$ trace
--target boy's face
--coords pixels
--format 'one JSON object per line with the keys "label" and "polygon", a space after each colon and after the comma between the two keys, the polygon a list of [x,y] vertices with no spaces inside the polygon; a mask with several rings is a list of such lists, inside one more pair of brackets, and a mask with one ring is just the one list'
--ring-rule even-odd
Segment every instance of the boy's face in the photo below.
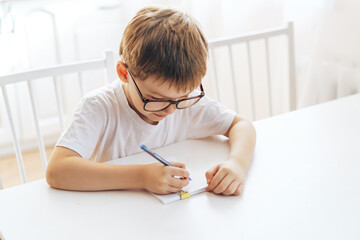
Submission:
{"label": "boy's face", "polygon": [[160,101],[172,100],[174,101],[186,98],[194,89],[190,89],[185,91],[179,90],[173,86],[171,88],[169,83],[165,82],[159,80],[154,77],[149,77],[145,80],[141,81],[137,81],[133,79],[129,73],[126,75],[120,76],[121,80],[126,83],[124,86],[125,94],[129,103],[130,107],[146,122],[151,124],[155,124],[167,116],[171,114],[176,110],[176,106],[173,104],[163,110],[155,112],[151,112],[144,110],[144,104],[137,89],[137,86],[142,96],[147,99],[152,100],[162,100]]}

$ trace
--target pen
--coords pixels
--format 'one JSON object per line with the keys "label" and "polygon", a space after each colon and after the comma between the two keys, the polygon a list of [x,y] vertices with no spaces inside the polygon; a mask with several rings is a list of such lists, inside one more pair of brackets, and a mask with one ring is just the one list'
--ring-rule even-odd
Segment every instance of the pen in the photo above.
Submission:
{"label": "pen", "polygon": [[[144,144],[140,145],[140,148],[152,156],[159,161],[164,165],[166,166],[170,166],[174,167],[175,166],[171,164],[159,155],[149,149],[144,145],[142,145]],[[189,180],[191,181],[191,179],[189,176]]]}

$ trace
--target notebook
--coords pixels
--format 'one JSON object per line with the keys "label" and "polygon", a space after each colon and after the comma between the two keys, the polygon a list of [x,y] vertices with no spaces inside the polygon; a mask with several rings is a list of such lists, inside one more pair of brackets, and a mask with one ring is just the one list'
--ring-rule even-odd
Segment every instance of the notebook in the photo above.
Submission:
{"label": "notebook", "polygon": [[[207,185],[205,176],[205,172],[201,171],[197,168],[195,169],[199,171],[192,171],[191,165],[189,161],[180,161],[173,156],[165,157],[167,161],[182,162],[186,164],[188,171],[189,169],[191,180],[187,186],[182,189],[182,192],[174,193],[170,194],[162,195],[151,193],[153,195],[158,199],[164,204],[167,204],[181,199],[181,195],[185,199],[192,196],[206,191],[205,189]],[[134,155],[123,158],[120,164],[146,164],[156,162],[158,162],[151,157],[144,153],[143,157],[138,157],[138,155]],[[111,160],[106,164],[113,164]],[[187,193],[189,194],[184,194],[183,192]],[[115,163],[118,164],[120,163]]]}
{"label": "notebook", "polygon": [[166,204],[183,199],[185,199],[197,194],[207,191],[205,190],[207,185],[206,181],[205,176],[204,174],[194,174],[190,172],[190,176],[192,179],[187,186],[183,188],[181,192],[169,194],[162,195],[151,193],[164,204]]}

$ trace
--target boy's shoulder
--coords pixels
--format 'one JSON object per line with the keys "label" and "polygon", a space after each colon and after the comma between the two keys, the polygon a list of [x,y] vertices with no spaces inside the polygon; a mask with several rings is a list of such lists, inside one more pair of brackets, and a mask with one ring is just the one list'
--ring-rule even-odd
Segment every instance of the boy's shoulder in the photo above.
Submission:
{"label": "boy's shoulder", "polygon": [[88,108],[98,108],[102,110],[100,111],[107,111],[112,109],[115,107],[119,106],[119,104],[121,104],[124,93],[122,91],[122,85],[119,81],[115,81],[117,82],[110,83],[104,86],[89,92],[81,99],[80,106],[78,107],[83,108],[83,107]]}
{"label": "boy's shoulder", "polygon": [[115,81],[115,82],[110,83],[103,86],[99,88],[93,90],[87,93],[86,94],[83,98],[88,99],[107,98],[112,97],[118,93],[122,88],[121,84],[119,81]]}

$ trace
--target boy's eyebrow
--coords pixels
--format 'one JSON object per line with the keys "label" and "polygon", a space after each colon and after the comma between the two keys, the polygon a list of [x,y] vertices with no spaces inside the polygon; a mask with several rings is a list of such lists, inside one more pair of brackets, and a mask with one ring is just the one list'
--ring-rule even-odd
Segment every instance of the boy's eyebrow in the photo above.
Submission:
{"label": "boy's eyebrow", "polygon": [[[169,99],[173,99],[173,98],[166,96],[163,95],[159,93],[150,91],[150,94],[157,95],[157,96],[161,96],[162,98]],[[191,93],[193,91],[188,92],[188,93],[184,95],[179,97],[180,98],[185,97]]]}

